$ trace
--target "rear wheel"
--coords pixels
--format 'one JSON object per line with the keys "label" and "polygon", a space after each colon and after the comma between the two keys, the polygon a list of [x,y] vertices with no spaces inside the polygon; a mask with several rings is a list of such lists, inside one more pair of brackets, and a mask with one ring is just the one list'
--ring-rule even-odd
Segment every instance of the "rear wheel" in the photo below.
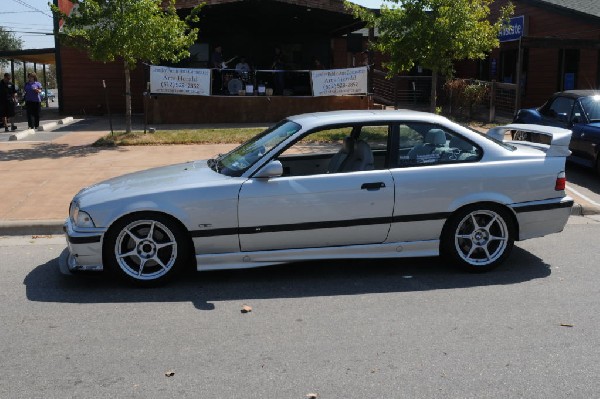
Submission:
{"label": "rear wheel", "polygon": [[490,204],[467,207],[457,212],[449,221],[443,232],[442,241],[442,254],[449,258],[460,267],[468,271],[479,272],[491,270],[501,264],[510,253],[514,244],[515,230],[513,220],[505,209]]}
{"label": "rear wheel", "polygon": [[190,247],[184,231],[179,225],[169,218],[160,214],[134,214],[118,221],[109,231],[104,247],[104,257],[110,270],[126,281],[141,286],[155,286],[163,284],[173,277],[181,269],[182,265],[189,256]]}

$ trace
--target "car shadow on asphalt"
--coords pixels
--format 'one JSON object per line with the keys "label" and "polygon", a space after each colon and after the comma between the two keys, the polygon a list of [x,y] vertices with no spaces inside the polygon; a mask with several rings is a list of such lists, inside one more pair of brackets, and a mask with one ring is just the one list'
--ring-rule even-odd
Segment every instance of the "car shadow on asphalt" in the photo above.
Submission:
{"label": "car shadow on asphalt", "polygon": [[35,268],[25,277],[26,295],[29,300],[38,302],[85,303],[192,302],[198,310],[215,310],[215,303],[232,300],[247,301],[256,299],[312,297],[392,293],[455,289],[497,285],[512,285],[546,277],[551,274],[551,267],[536,256],[516,246],[507,261],[494,271],[486,273],[468,273],[459,271],[438,258],[419,258],[384,260],[352,260],[299,262],[291,264],[251,269],[187,273],[163,287],[142,289],[131,287],[110,279],[102,274],[65,276],[60,273],[57,258]]}

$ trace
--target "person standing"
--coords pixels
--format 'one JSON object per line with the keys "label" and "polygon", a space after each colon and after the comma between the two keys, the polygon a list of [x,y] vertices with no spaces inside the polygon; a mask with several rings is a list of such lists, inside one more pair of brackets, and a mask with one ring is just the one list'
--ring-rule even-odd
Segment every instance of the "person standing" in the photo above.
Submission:
{"label": "person standing", "polygon": [[28,123],[28,128],[37,129],[39,125],[41,106],[41,98],[40,94],[42,91],[42,85],[37,79],[37,75],[32,72],[28,74],[28,81],[25,85],[25,101]]}
{"label": "person standing", "polygon": [[14,125],[14,121],[11,120],[15,115],[15,109],[17,98],[17,93],[15,88],[11,81],[11,76],[9,73],[5,73],[3,78],[0,82],[0,116],[2,119],[5,128],[5,132],[9,132],[9,121],[10,121],[11,129],[16,131],[17,127]]}

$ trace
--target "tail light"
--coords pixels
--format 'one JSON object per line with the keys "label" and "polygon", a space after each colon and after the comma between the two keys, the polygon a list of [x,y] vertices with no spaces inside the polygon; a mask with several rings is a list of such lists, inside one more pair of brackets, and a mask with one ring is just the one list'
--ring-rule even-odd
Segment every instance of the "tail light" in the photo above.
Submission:
{"label": "tail light", "polygon": [[566,186],[566,175],[564,171],[558,174],[556,179],[555,188],[556,191],[561,191],[565,190]]}

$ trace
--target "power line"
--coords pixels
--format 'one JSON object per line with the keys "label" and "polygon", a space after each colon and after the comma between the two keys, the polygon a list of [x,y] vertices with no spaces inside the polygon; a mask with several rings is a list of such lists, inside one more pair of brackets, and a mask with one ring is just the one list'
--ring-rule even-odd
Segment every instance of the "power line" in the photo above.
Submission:
{"label": "power line", "polygon": [[13,1],[30,9],[40,13],[49,17],[49,18],[53,18],[51,15],[28,4],[22,0],[13,0]]}
{"label": "power line", "polygon": [[55,34],[52,32],[43,32],[25,31],[14,30],[10,32],[13,33],[27,34],[34,35],[39,35],[52,36]]}
{"label": "power line", "polygon": [[30,13],[35,13],[39,11],[0,11],[0,15],[7,14],[13,14]]}
{"label": "power line", "polygon": [[0,21],[0,28],[6,29],[23,28],[27,28],[36,30],[43,29],[52,29],[52,24],[33,25],[28,23],[15,23]]}

